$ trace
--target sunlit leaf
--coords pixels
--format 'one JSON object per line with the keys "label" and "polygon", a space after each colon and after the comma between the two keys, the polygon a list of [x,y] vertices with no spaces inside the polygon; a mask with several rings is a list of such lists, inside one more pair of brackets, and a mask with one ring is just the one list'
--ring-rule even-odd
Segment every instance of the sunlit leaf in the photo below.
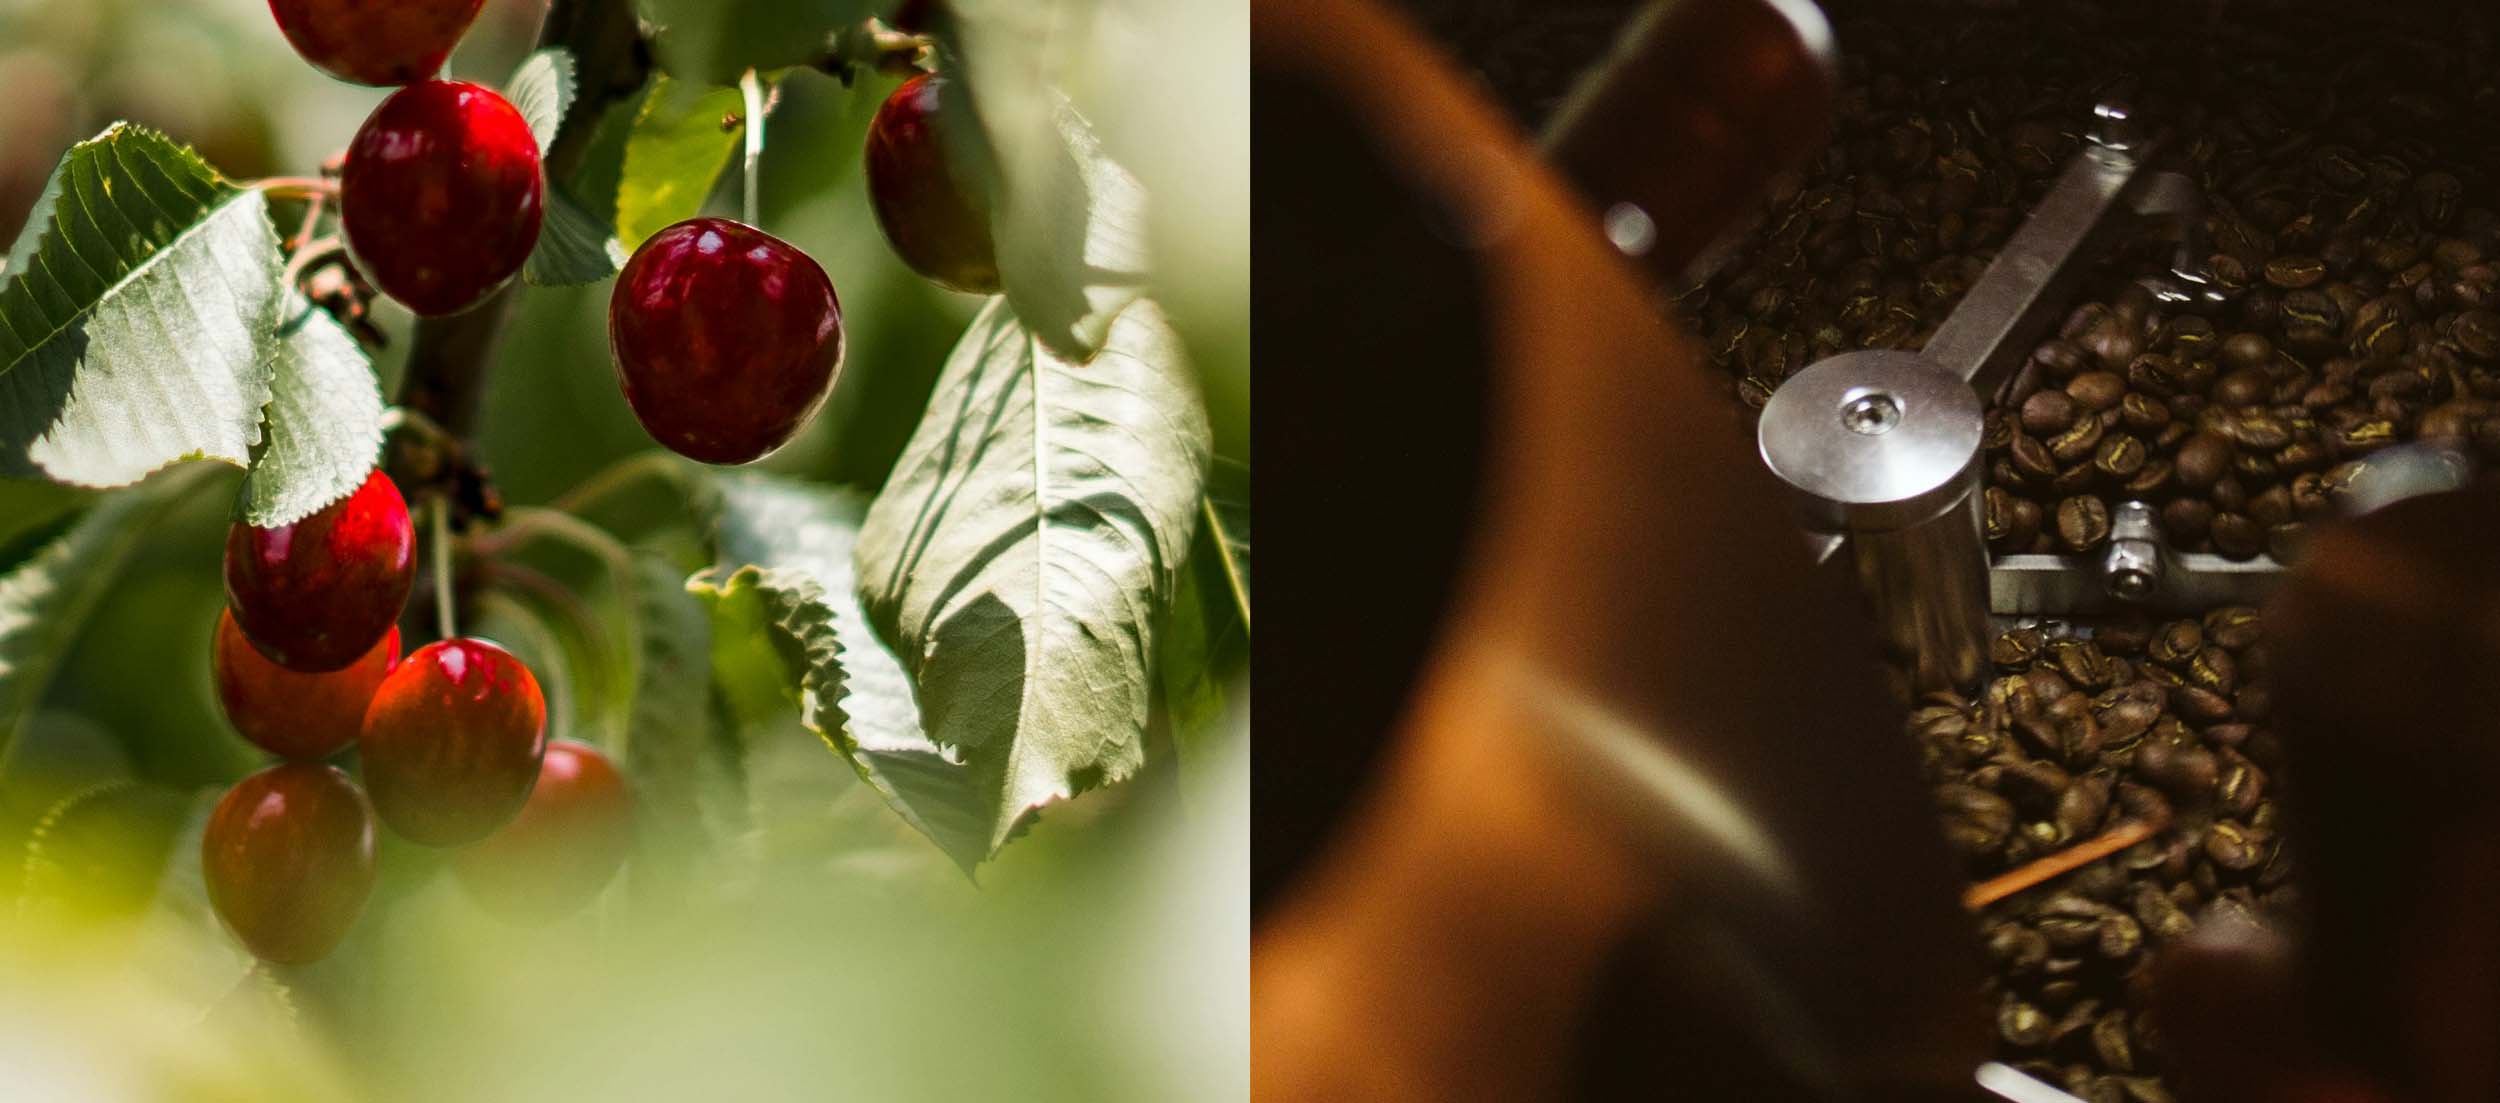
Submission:
{"label": "sunlit leaf", "polygon": [[571,53],[562,47],[550,47],[535,51],[524,60],[506,86],[506,97],[527,122],[542,152],[555,141],[576,92],[576,63]]}
{"label": "sunlit leaf", "polygon": [[142,127],[120,124],[73,148],[62,163],[51,221],[22,267],[13,264],[0,291],[0,474],[41,474],[56,481],[92,486],[121,486],[178,459],[207,457],[244,466],[260,436],[262,410],[271,396],[283,264],[261,192],[233,187],[186,148]]}
{"label": "sunlit leaf", "polygon": [[941,112],[951,118],[978,118],[978,133],[949,132],[949,152],[965,164],[985,168],[993,183],[992,228],[1003,291],[1028,330],[1060,356],[1082,361],[1102,347],[1113,319],[1144,292],[1148,268],[1146,193],[1133,174],[1109,156],[1090,124],[1060,90],[1059,62],[1043,44],[1077,38],[1090,15],[1083,4],[986,4],[963,20],[958,63],[941,87]]}
{"label": "sunlit leaf", "polygon": [[721,566],[698,577],[692,585],[714,608],[716,640],[745,641],[754,658],[740,665],[750,670],[769,665],[795,679],[802,723],[849,759],[854,768],[899,814],[967,870],[991,853],[998,808],[976,775],[923,734],[907,674],[868,625],[852,575],[853,546],[865,505],[849,492],[743,472],[722,478],[717,538]]}
{"label": "sunlit leaf", "polygon": [[951,354],[919,429],[861,527],[856,554],[861,595],[874,624],[910,673],[929,738],[961,755],[994,803],[993,849],[1031,809],[1132,773],[1141,762],[1151,694],[1152,629],[1196,529],[1209,449],[1209,428],[1175,338],[1152,303],[1141,299],[1117,318],[1100,353],[1083,365],[1054,355],[1001,300],[993,300]]}
{"label": "sunlit leaf", "polygon": [[623,168],[617,191],[617,234],[629,248],[669,225],[695,215],[713,189],[742,136],[743,124],[723,125],[726,121],[743,117],[741,92],[734,88],[718,88],[662,75],[656,78],[635,118],[626,140]]}
{"label": "sunlit leaf", "polygon": [[292,522],[352,493],[371,473],[381,442],[383,405],[374,373],[360,345],[330,316],[288,288],[275,356],[270,407],[265,410],[266,445],[256,458],[242,488],[241,515],[253,525],[272,526]]}

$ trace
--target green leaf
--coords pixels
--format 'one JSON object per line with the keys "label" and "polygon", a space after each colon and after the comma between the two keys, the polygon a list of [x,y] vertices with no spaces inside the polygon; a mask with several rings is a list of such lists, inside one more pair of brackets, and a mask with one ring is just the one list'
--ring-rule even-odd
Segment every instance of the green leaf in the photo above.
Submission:
{"label": "green leaf", "polygon": [[543,153],[556,139],[576,92],[576,63],[571,53],[562,47],[547,47],[531,53],[517,69],[507,85],[507,98],[526,120]]}
{"label": "green leaf", "polygon": [[653,29],[655,58],[670,76],[703,84],[730,85],[747,69],[767,70],[807,64],[826,53],[834,33],[873,14],[880,5],[874,0],[635,0],[638,12]]}
{"label": "green leaf", "polygon": [[1151,694],[1152,628],[1195,531],[1210,445],[1206,417],[1175,337],[1152,302],[1140,299],[1116,319],[1100,354],[1083,366],[1055,355],[1021,325],[1004,300],[993,300],[950,355],[923,421],[861,528],[855,555],[861,595],[879,633],[905,661],[931,739],[961,754],[996,804],[990,846],[1000,845],[1028,810],[1132,773],[1140,763]]}
{"label": "green leaf", "polygon": [[234,188],[188,149],[144,128],[120,124],[73,148],[65,160],[53,218],[27,263],[0,286],[0,474],[42,474],[56,481],[91,486],[123,486],[175,460],[202,456],[247,465],[271,391],[283,264],[260,192]]}
{"label": "green leaf", "polygon": [[1082,361],[1101,348],[1114,318],[1143,293],[1148,265],[1146,195],[1136,177],[1108,155],[1088,122],[1054,85],[1054,76],[1024,39],[1054,33],[1050,4],[1029,9],[1009,8],[965,25],[968,38],[958,78],[941,84],[942,112],[953,118],[979,118],[979,133],[950,136],[950,151],[970,164],[988,163],[993,179],[992,231],[1004,294],[1029,330],[1060,356]]}
{"label": "green leaf", "polygon": [[610,230],[559,187],[548,188],[546,214],[536,245],[524,264],[523,279],[533,286],[567,286],[593,283],[615,274],[629,257],[626,250]]}
{"label": "green leaf", "polygon": [[720,477],[719,566],[696,577],[688,586],[712,604],[715,620],[715,669],[724,644],[748,648],[742,667],[753,671],[767,655],[797,683],[802,724],[823,737],[892,808],[967,871],[996,850],[993,840],[1005,834],[998,804],[980,776],[923,734],[907,674],[870,627],[853,581],[853,545],[865,509],[856,494],[742,471]]}
{"label": "green leaf", "polygon": [[195,469],[173,472],[135,488],[99,497],[50,541],[0,574],[0,750],[4,750],[41,696],[55,666],[70,647],[78,631],[148,531],[147,519],[159,508],[192,487],[198,481]]}
{"label": "green leaf", "polygon": [[272,382],[273,397],[266,412],[267,442],[242,486],[242,519],[257,526],[289,524],[352,493],[373,470],[381,442],[383,405],[374,373],[359,344],[327,313],[315,307],[292,288],[287,289]]}
{"label": "green leaf", "polygon": [[710,194],[740,141],[743,126],[723,126],[724,119],[743,116],[742,94],[736,88],[715,88],[665,75],[656,78],[628,133],[617,195],[617,231],[623,242],[633,247],[662,228],[695,215]]}
{"label": "green leaf", "polygon": [[1178,581],[1163,632],[1158,639],[1158,664],[1176,732],[1186,742],[1223,719],[1228,692],[1247,671],[1250,648],[1250,568],[1248,468],[1218,459],[1208,491],[1200,499],[1200,526]]}

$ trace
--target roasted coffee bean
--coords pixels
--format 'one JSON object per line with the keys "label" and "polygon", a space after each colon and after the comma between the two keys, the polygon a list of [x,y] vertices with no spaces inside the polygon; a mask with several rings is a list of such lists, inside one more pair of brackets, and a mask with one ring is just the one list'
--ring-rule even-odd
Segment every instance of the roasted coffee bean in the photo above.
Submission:
{"label": "roasted coffee bean", "polygon": [[2119,402],[2122,424],[2131,432],[2144,435],[2156,434],[2171,421],[2171,412],[2160,399],[2140,393],[2128,393]]}
{"label": "roasted coffee bean", "polygon": [[2207,646],[2199,650],[2183,672],[2192,683],[2222,695],[2229,695],[2236,689],[2238,677],[2236,662],[2228,651],[2216,646]]}
{"label": "roasted coffee bean", "polygon": [[2097,417],[2081,417],[2068,429],[2047,442],[2048,451],[2055,461],[2061,465],[2078,463],[2092,456],[2107,430]]}
{"label": "roasted coffee bean", "polygon": [[2080,406],[2065,390],[2043,389],[2034,393],[2022,403],[2020,411],[2020,425],[2024,431],[2039,437],[2052,437],[2073,426]]}
{"label": "roasted coffee bean", "polygon": [[2192,548],[2204,544],[2216,512],[2209,501],[2191,498],[2179,498],[2166,503],[2160,512],[2164,529],[2176,543]]}
{"label": "roasted coffee bean", "polygon": [[2177,480],[2181,486],[2192,491],[2209,490],[2228,473],[2236,452],[2231,442],[2220,434],[2201,432],[2188,438],[2179,448],[2174,461]]}
{"label": "roasted coffee bean", "polygon": [[2106,437],[2095,452],[2092,465],[2102,474],[2123,484],[2141,472],[2149,461],[2149,451],[2142,441],[2130,435],[2120,434]]}
{"label": "roasted coffee bean", "polygon": [[2208,612],[2202,620],[2202,628],[2208,640],[2217,646],[2236,653],[2243,651],[2256,643],[2260,636],[2262,625],[2258,610],[2249,606],[2229,606]]}
{"label": "roasted coffee bean", "polygon": [[2326,265],[2318,257],[2298,256],[2287,256],[2272,259],[2263,266],[2263,278],[2271,285],[2288,290],[2313,287],[2326,277]]}
{"label": "roasted coffee bean", "polygon": [[2068,638],[2055,641],[2048,646],[2051,659],[2058,672],[2075,685],[2089,689],[2100,689],[2110,684],[2112,672],[2110,663],[2101,647],[2093,640]]}
{"label": "roasted coffee bean", "polygon": [[2263,529],[2253,520],[2244,514],[2233,512],[2224,512],[2216,515],[2212,523],[2211,538],[2216,552],[2232,559],[2253,559],[2265,550],[2265,535]]}
{"label": "roasted coffee bean", "polygon": [[2211,391],[2212,401],[2228,406],[2246,406],[2266,401],[2271,394],[2273,387],[2272,381],[2265,371],[2258,369],[2240,369],[2228,373],[2215,382]]}
{"label": "roasted coffee bean", "polygon": [[2016,628],[2000,634],[1992,641],[1990,652],[1992,662],[2000,668],[2025,666],[2039,654],[2045,642],[2041,632],[2034,628]]}
{"label": "roasted coffee bean", "polygon": [[2157,661],[2177,667],[2183,666],[2192,660],[2205,645],[2204,632],[2199,622],[2191,620],[2168,622],[2148,643],[2147,654]]}
{"label": "roasted coffee bean", "polygon": [[2127,392],[2127,382],[2117,371],[2089,371],[2067,381],[2065,391],[2083,411],[2097,412],[2120,405]]}
{"label": "roasted coffee bean", "polygon": [[2108,539],[2112,518],[2106,502],[2096,496],[2078,495],[2059,501],[2055,517],[2055,532],[2062,546],[2073,553],[2093,550]]}
{"label": "roasted coffee bean", "polygon": [[2031,436],[2018,434],[2008,449],[2015,470],[2026,479],[2044,483],[2054,478],[2058,470],[2056,459],[2045,445]]}

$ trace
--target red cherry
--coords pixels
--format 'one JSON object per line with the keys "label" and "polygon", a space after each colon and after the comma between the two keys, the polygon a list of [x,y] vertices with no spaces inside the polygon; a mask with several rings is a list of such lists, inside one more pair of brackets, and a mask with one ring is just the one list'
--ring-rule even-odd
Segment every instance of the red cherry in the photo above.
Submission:
{"label": "red cherry", "polygon": [[1001,286],[989,223],[989,209],[978,186],[955,167],[942,131],[958,121],[940,117],[942,77],[923,73],[904,82],[883,103],[872,120],[866,144],[866,177],[874,213],[895,251],[911,268],[938,284],[960,291],[988,294]]}
{"label": "red cherry", "polygon": [[365,655],[394,626],[414,578],[414,534],[409,512],[397,488],[378,469],[350,496],[290,525],[262,528],[238,522],[231,526],[225,552],[225,587],[236,626],[263,656],[291,670],[307,674],[339,670]]}
{"label": "red cherry", "polygon": [[210,902],[229,930],[255,955],[276,963],[304,963],[324,957],[338,944],[360,911],[373,884],[375,867],[374,814],[362,791],[341,771],[319,763],[282,763],[240,780],[218,803],[204,829],[201,862]]}
{"label": "red cherry", "polygon": [[735,464],[756,460],[790,440],[824,404],[840,366],[845,346],[840,305],[828,276],[806,253],[771,235],[727,219],[697,217],[663,229],[646,240],[623,268],[611,296],[610,335],[620,382],[629,404],[653,439],[681,454],[706,463]]}
{"label": "red cherry", "polygon": [[623,778],[605,756],[590,746],[568,740],[549,743],[534,787],[520,813],[500,830],[458,855],[455,867],[465,889],[484,909],[517,921],[540,922],[565,916],[585,906],[613,877],[632,847],[632,801]]}
{"label": "red cherry", "polygon": [[398,664],[400,649],[399,631],[395,625],[359,659],[336,672],[303,674],[271,662],[248,644],[230,610],[220,614],[212,655],[220,699],[228,718],[246,739],[264,749],[290,759],[317,760],[332,754],[357,738],[366,709],[383,678]]}
{"label": "red cherry", "polygon": [[535,677],[517,657],[490,642],[457,637],[430,644],[411,654],[382,682],[364,718],[360,736],[360,763],[382,822],[413,842],[439,847],[460,846],[483,839],[518,813],[538,775],[545,744],[545,701]]}
{"label": "red cherry", "polygon": [[287,40],[305,60],[341,80],[370,85],[402,85],[433,76],[479,12],[482,0],[272,0],[270,9]]}
{"label": "red cherry", "polygon": [[344,235],[361,269],[379,288],[420,315],[447,315],[474,305],[518,272],[537,242],[543,211],[543,186],[538,145],[522,115],[494,90],[466,82],[424,81],[394,92],[369,115],[349,146],[340,186]]}

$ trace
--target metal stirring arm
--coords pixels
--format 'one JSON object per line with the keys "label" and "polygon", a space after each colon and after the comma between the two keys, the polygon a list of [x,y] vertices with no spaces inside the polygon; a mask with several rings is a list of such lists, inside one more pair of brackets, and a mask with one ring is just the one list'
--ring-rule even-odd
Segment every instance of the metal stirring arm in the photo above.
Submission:
{"label": "metal stirring arm", "polygon": [[1979,530],[1981,395],[2007,394],[2031,383],[2018,375],[2118,226],[2121,209],[2163,219],[2178,247],[2169,274],[2150,283],[2156,297],[2178,309],[2203,310],[2221,300],[2200,269],[2202,197],[2186,177],[2146,170],[2154,148],[2122,101],[2097,107],[2090,139],[1919,353],[1872,350],[1841,354],[1810,366],[1775,392],[1757,428],[1764,461],[1802,495],[1817,561],[1851,568],[1874,610],[1885,639],[1923,688],[1972,686],[1982,674],[1990,611],[2075,613],[2111,601],[2240,593],[2254,573],[2213,556],[2207,586],[2165,586],[2166,578],[2182,573],[2143,503],[2120,503],[2124,530],[2096,565],[2058,556],[2007,556],[1992,566]]}

